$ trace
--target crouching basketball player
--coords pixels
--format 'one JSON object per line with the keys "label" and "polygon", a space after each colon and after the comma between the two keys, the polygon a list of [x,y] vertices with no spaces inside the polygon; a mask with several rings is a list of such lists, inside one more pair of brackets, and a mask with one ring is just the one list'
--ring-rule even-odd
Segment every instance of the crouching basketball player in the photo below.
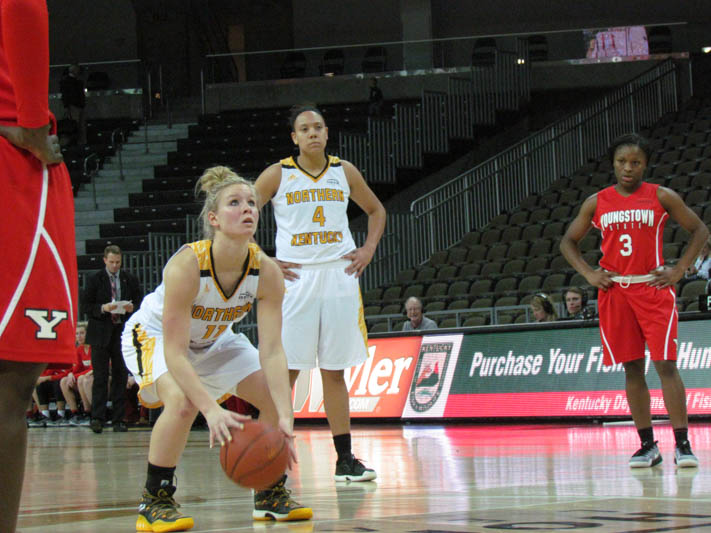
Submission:
{"label": "crouching basketball player", "polygon": [[[649,391],[645,377],[645,341],[661,383],[664,401],[673,427],[676,442],[675,463],[681,467],[696,467],[698,463],[689,443],[685,388],[676,365],[677,351],[677,312],[674,286],[683,276],[708,238],[709,231],[699,218],[673,190],[643,180],[651,154],[649,142],[638,134],[626,134],[614,140],[608,151],[614,170],[617,183],[587,198],[561,241],[560,249],[568,261],[591,285],[598,287],[599,325],[606,365],[623,364],[626,376],[626,395],[633,419],[641,440],[641,447],[629,460],[630,467],[649,467],[660,463],[662,458],[653,436]],[[664,266],[662,236],[665,223],[670,216],[692,235],[686,250],[674,266]],[[599,268],[593,269],[583,258],[577,245],[593,225],[602,232],[602,256]]]}
{"label": "crouching basketball player", "polygon": [[[203,414],[209,427],[209,442],[224,444],[230,437],[230,427],[239,427],[245,417],[221,408],[217,401],[232,392],[260,409],[260,419],[277,427],[290,439],[290,463],[296,460],[292,439],[293,414],[288,373],[281,338],[281,309],[284,290],[283,276],[278,266],[250,241],[256,231],[259,214],[254,186],[225,167],[213,167],[204,173],[197,186],[206,196],[201,216],[206,239],[183,246],[167,263],[160,286],[144,299],[139,310],[128,321],[123,332],[122,347],[127,366],[140,384],[139,399],[148,407],[165,406],[154,426],[149,447],[147,479],[136,525],[138,531],[183,531],[193,527],[193,518],[179,512],[173,496],[175,492],[174,473],[198,410]],[[312,518],[312,510],[293,501],[284,486],[285,476],[273,488],[256,493],[253,518],[259,520],[299,520]],[[252,346],[245,336],[234,334],[230,326],[243,318],[256,300],[258,305],[259,352]]]}

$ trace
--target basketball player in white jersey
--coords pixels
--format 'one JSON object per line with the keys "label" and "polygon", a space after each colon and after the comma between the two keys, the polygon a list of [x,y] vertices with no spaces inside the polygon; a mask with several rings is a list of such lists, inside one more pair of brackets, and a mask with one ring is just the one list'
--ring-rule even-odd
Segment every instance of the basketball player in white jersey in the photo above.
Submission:
{"label": "basketball player in white jersey", "polygon": [[[354,164],[326,154],[328,130],[321,112],[314,105],[292,107],[290,119],[292,141],[299,149],[298,157],[290,157],[270,166],[260,175],[255,184],[259,195],[260,206],[271,200],[277,225],[276,260],[285,276],[286,292],[284,298],[282,336],[287,357],[292,388],[300,371],[319,367],[322,376],[325,409],[338,457],[335,472],[336,481],[366,481],[375,479],[376,473],[353,456],[351,448],[349,397],[344,378],[344,369],[363,363],[367,357],[367,333],[364,319],[358,279],[372,259],[385,227],[386,211]],[[350,198],[368,215],[368,235],[362,247],[356,247],[348,227],[347,208]]]}
{"label": "basketball player in white jersey", "polygon": [[[259,215],[254,186],[225,167],[213,167],[204,173],[196,186],[207,194],[201,215],[205,240],[184,245],[168,262],[164,270],[162,284],[143,300],[140,309],[127,321],[122,338],[122,348],[126,364],[140,385],[139,400],[148,407],[165,406],[152,431],[149,450],[147,479],[136,524],[136,530],[157,532],[182,531],[193,527],[193,518],[180,513],[173,498],[175,492],[174,473],[198,410],[204,415],[210,430],[210,447],[216,440],[223,444],[231,438],[229,427],[240,428],[245,417],[223,409],[217,402],[233,393],[260,409],[260,419],[277,427],[291,440],[293,430],[293,413],[286,361],[281,341],[281,310],[284,287],[281,271],[251,240],[256,229]],[[293,502],[284,486],[285,476],[271,489],[256,492],[253,518],[257,520],[299,520],[311,518],[312,510]],[[234,333],[230,328],[250,311],[256,299],[258,303],[259,352],[254,348],[244,335]],[[289,439],[291,462],[295,459],[293,444]]]}

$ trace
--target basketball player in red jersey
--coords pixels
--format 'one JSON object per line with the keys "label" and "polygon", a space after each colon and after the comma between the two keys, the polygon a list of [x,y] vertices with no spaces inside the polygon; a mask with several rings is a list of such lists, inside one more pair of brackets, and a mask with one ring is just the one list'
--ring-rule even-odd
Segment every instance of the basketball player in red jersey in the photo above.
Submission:
{"label": "basketball player in red jersey", "polygon": [[47,6],[44,0],[0,0],[0,178],[3,193],[0,197],[0,241],[6,251],[0,271],[0,412],[4,413],[0,451],[4,464],[0,470],[0,532],[15,532],[23,479],[26,450],[26,427],[24,414],[37,378],[48,362],[54,364],[71,363],[77,350],[74,346],[77,282],[72,191],[68,172],[62,161],[58,140],[50,131],[55,122],[48,109],[49,47]]}
{"label": "basketball player in red jersey", "polygon": [[[637,134],[626,134],[614,140],[608,151],[614,170],[617,183],[587,198],[561,241],[560,248],[567,260],[591,285],[598,287],[599,325],[606,366],[622,363],[626,374],[626,393],[632,416],[641,440],[641,448],[629,460],[630,467],[649,467],[660,463],[662,458],[653,437],[649,392],[645,377],[645,341],[661,382],[664,400],[674,432],[676,442],[675,461],[679,467],[697,467],[699,462],[691,450],[688,438],[685,388],[676,366],[677,330],[677,312],[674,286],[684,275],[708,237],[709,231],[698,217],[675,192],[665,187],[644,182],[643,178],[651,154],[649,142]],[[662,236],[665,223],[670,216],[691,234],[691,240],[685,252],[674,266],[664,266]],[[592,225],[602,232],[602,256],[599,268],[595,269],[586,263],[577,246]]]}

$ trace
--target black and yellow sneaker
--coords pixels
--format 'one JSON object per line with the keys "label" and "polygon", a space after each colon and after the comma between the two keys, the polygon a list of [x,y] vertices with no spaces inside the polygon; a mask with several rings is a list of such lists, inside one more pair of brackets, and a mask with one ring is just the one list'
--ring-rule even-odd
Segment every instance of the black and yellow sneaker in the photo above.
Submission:
{"label": "black and yellow sneaker", "polygon": [[136,524],[136,531],[159,533],[181,531],[185,531],[191,529],[194,525],[194,521],[192,517],[184,515],[176,510],[179,506],[173,498],[176,488],[173,484],[159,488],[156,495],[151,494],[146,488],[144,490],[141,502],[139,506],[139,515]]}
{"label": "black and yellow sneaker", "polygon": [[285,474],[278,483],[270,489],[254,492],[254,502],[253,519],[261,521],[269,520],[286,521],[307,520],[313,517],[313,512],[311,508],[305,507],[295,501],[290,497],[291,491],[285,488],[286,476]]}

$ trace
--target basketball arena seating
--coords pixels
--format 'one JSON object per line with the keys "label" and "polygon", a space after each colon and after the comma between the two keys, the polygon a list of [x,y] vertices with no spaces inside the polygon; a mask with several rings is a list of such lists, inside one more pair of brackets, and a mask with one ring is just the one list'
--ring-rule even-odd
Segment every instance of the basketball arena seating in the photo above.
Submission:
{"label": "basketball arena seating", "polygon": [[[120,130],[125,138],[132,131],[138,128],[139,124],[136,120],[129,118],[115,118],[111,119],[92,119],[87,121],[87,145],[67,146],[62,149],[64,161],[69,171],[75,196],[80,185],[91,181],[91,176],[88,170],[98,170],[102,166],[105,159],[116,154],[116,148],[113,137],[116,130]],[[85,160],[91,157],[88,167],[85,167]]]}
{"label": "basketball arena seating", "polygon": [[[200,117],[198,124],[190,127],[188,139],[178,141],[178,150],[168,155],[168,165],[156,168],[156,177],[195,176],[207,167],[216,164],[228,165],[245,177],[253,179],[268,166],[295,152],[290,136],[288,107],[266,109],[230,111]],[[354,104],[328,105],[320,107],[329,128],[329,137],[332,145],[337,146],[340,130],[365,130],[367,117],[367,102]]]}
{"label": "basketball arena seating", "polygon": [[[190,126],[188,138],[177,141],[177,151],[168,154],[168,164],[154,167],[154,178],[143,180],[143,192],[129,194],[129,207],[115,209],[115,223],[100,224],[100,238],[86,240],[86,255],[78,257],[80,271],[100,268],[102,254],[107,243],[116,244],[127,252],[149,250],[148,233],[186,233],[186,215],[198,215],[202,206],[195,202],[194,188],[197,180],[205,168],[215,165],[227,165],[248,179],[255,179],[266,167],[295,152],[289,133],[289,108],[263,109],[231,111],[201,116],[197,125]],[[338,133],[342,130],[365,130],[367,118],[367,103],[327,105],[321,108],[329,128],[329,136],[333,145],[338,146]],[[77,157],[74,165],[81,166],[83,159]],[[376,194],[383,193],[376,188]]]}
{"label": "basketball arena seating", "polygon": [[[205,168],[215,165],[229,166],[246,178],[253,180],[269,165],[296,152],[289,136],[289,108],[263,109],[231,111],[201,116],[197,124],[189,127],[189,137],[178,141],[176,151],[168,154],[168,164],[154,167],[154,179],[143,180],[143,192],[129,194],[129,208],[115,209],[115,223],[100,225],[100,238],[86,241],[86,256],[79,258],[80,269],[100,268],[100,255],[109,240],[126,251],[144,251],[148,249],[148,232],[186,233],[186,215],[199,213],[200,205],[195,203],[194,194],[195,183]],[[331,143],[337,147],[339,132],[343,130],[365,130],[367,118],[367,103],[324,105],[321,109],[328,124]],[[385,192],[374,186],[375,193],[382,197]]]}
{"label": "basketball arena seating", "polygon": [[[402,270],[392,284],[367,291],[364,295],[364,308],[369,332],[388,331],[387,314],[395,330],[402,329],[404,301],[412,295],[423,300],[424,312],[442,327],[487,325],[494,320],[500,324],[525,322],[527,305],[536,293],[545,292],[556,302],[562,302],[562,291],[569,286],[586,286],[590,298],[594,298],[594,289],[586,285],[585,279],[570,267],[559,251],[560,239],[586,197],[604,187],[615,183],[610,164],[602,154],[599,159],[588,163],[573,175],[560,178],[547,190],[528,197],[513,211],[496,216],[485,228],[466,234],[456,246],[433,253],[425,264]],[[666,186],[676,191],[707,225],[711,223],[711,99],[694,99],[678,112],[666,115],[651,130],[640,132],[651,138],[654,148],[647,175],[648,181]],[[671,220],[665,227],[663,255],[667,263],[674,263],[683,251],[690,235]],[[706,280],[689,281],[682,279],[677,289],[679,311],[698,311],[698,296],[706,291]],[[595,266],[601,257],[599,232],[593,230],[579,242],[585,260]]]}

